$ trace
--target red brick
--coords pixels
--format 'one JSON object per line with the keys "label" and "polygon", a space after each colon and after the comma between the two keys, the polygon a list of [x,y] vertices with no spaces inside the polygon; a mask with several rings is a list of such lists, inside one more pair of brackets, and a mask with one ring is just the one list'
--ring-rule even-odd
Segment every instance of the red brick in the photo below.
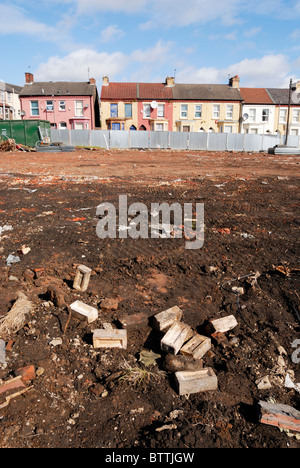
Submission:
{"label": "red brick", "polygon": [[35,379],[36,375],[35,373],[35,369],[33,365],[30,365],[28,366],[17,369],[17,370],[15,373],[16,376],[20,376],[23,382],[27,382]]}

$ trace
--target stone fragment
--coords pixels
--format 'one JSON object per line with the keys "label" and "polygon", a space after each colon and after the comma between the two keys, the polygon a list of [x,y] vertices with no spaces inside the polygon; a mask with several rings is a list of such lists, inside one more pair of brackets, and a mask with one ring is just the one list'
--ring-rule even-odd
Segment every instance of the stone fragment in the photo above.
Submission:
{"label": "stone fragment", "polygon": [[164,336],[161,341],[161,349],[164,351],[169,352],[176,355],[185,342],[189,340],[194,334],[192,328],[188,325],[182,322],[175,322],[167,332]]}
{"label": "stone fragment", "polygon": [[71,304],[70,307],[73,316],[79,320],[83,321],[87,321],[87,323],[91,323],[98,319],[98,311],[97,309],[82,302],[78,300]]}
{"label": "stone fragment", "polygon": [[92,270],[84,265],[78,265],[77,270],[73,284],[73,288],[81,292],[85,292],[88,288],[89,283]]}
{"label": "stone fragment", "polygon": [[159,331],[166,332],[175,322],[179,322],[181,320],[183,313],[181,309],[177,306],[173,307],[159,313],[154,316],[153,317],[153,328]]}
{"label": "stone fragment", "polygon": [[218,381],[217,377],[214,372],[212,368],[205,368],[198,371],[192,372],[186,371],[180,372],[176,372],[175,376],[177,388],[179,395],[191,394],[196,393],[216,390],[218,387]]}

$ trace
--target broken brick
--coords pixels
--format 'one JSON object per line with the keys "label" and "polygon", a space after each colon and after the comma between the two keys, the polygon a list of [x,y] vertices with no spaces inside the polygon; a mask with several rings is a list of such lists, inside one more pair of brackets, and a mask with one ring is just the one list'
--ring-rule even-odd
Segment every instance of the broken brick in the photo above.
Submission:
{"label": "broken brick", "polygon": [[36,377],[35,368],[33,365],[29,365],[29,366],[19,368],[15,373],[16,376],[20,376],[23,383],[34,380]]}

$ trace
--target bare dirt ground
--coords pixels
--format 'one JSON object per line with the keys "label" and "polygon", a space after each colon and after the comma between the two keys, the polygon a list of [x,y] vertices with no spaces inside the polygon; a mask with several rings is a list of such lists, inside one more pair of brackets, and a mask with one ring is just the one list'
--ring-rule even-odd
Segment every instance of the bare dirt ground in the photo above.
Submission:
{"label": "bare dirt ground", "polygon": [[[299,391],[285,386],[286,374],[292,376],[294,382],[300,382],[300,366],[292,358],[294,350],[292,343],[299,338],[299,206],[300,157],[289,155],[156,151],[91,150],[77,149],[75,153],[0,153],[0,227],[11,226],[11,230],[3,230],[0,239],[0,320],[7,317],[20,291],[32,302],[32,309],[21,329],[2,338],[8,345],[4,363],[0,364],[0,448],[174,448],[178,449],[211,448],[299,448],[299,440],[275,427],[261,424],[257,406],[260,400],[286,404],[300,410]],[[215,342],[203,359],[205,367],[212,367],[218,378],[218,390],[179,397],[174,384],[174,376],[164,368],[165,353],[160,350],[160,336],[149,324],[128,329],[128,346],[126,350],[93,348],[92,332],[106,321],[115,325],[123,314],[145,313],[149,317],[177,304],[183,311],[183,321],[200,333],[205,333],[204,325],[208,319],[235,315],[239,325],[226,335],[228,340],[225,347]],[[205,203],[205,240],[202,249],[186,250],[185,239],[99,239],[96,234],[96,206],[107,201],[118,207],[119,195],[128,195],[128,203],[141,202],[150,208],[151,203]],[[78,299],[99,309],[99,319],[90,325],[69,317],[67,308],[50,300],[48,289],[54,282],[69,305]],[[18,368],[34,365],[36,376],[25,385],[33,388],[3,405],[7,393],[1,393],[2,386],[17,375]],[[83,294],[72,288],[77,264],[84,264],[93,270],[88,290]],[[237,298],[223,283],[255,272],[259,273],[256,287],[247,277],[228,284],[244,288],[244,293]],[[17,256],[18,249],[25,244],[32,250],[10,266],[6,262],[9,255]],[[152,351],[160,356],[152,365],[139,361],[142,350]],[[118,310],[101,310],[101,301],[106,298],[118,299]],[[257,381],[267,375],[271,388],[260,389]]]}

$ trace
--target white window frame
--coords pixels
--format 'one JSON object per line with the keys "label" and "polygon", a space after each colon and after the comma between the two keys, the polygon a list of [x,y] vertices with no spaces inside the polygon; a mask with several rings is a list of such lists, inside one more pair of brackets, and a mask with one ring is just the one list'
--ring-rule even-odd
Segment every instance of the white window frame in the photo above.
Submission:
{"label": "white window frame", "polygon": [[265,108],[263,108],[262,111],[262,122],[269,122],[270,113],[269,109]]}
{"label": "white window frame", "polygon": [[286,123],[287,121],[287,108],[280,108],[279,115],[279,122],[282,123]]}
{"label": "white window frame", "polygon": [[165,104],[161,103],[159,105],[158,103],[157,113],[157,117],[160,118],[164,118],[165,116]]}
{"label": "white window frame", "polygon": [[299,123],[300,113],[300,109],[293,109],[292,114],[292,123],[297,123],[297,124]]}
{"label": "white window frame", "polygon": [[149,119],[151,116],[151,105],[149,103],[145,103],[144,105],[143,103],[143,118],[145,119]]}
{"label": "white window frame", "polygon": [[250,108],[249,111],[249,122],[253,122],[252,123],[256,122],[256,109],[254,108]]}
{"label": "white window frame", "polygon": [[59,125],[59,129],[62,130],[66,130],[67,128],[67,123],[65,122],[60,122]]}
{"label": "white window frame", "polygon": [[181,106],[180,115],[181,119],[187,119],[188,117],[188,104],[181,104]]}
{"label": "white window frame", "polygon": [[59,101],[59,111],[63,111],[62,112],[66,111],[66,101]]}
{"label": "white window frame", "polygon": [[202,104],[196,104],[195,107],[195,119],[200,118],[202,118]]}
{"label": "white window frame", "polygon": [[212,116],[214,120],[219,119],[220,115],[220,105],[218,104],[214,104],[213,107],[213,111]]}
{"label": "white window frame", "polygon": [[84,104],[83,100],[76,100],[74,104],[75,106],[75,116],[79,117],[83,117],[84,115]]}
{"label": "white window frame", "polygon": [[[39,108],[39,101],[35,100],[34,101],[30,101],[30,115],[33,116],[38,116],[40,115]],[[33,103],[37,103],[37,107],[33,107]],[[33,113],[34,110],[38,112],[37,113]]]}
{"label": "white window frame", "polygon": [[227,105],[226,110],[226,119],[231,120],[233,120],[233,105]]}
{"label": "white window frame", "polygon": [[52,100],[47,100],[46,103],[46,111],[49,112],[54,112],[54,101]]}
{"label": "white window frame", "polygon": [[233,126],[231,125],[224,125],[224,133],[233,133]]}

